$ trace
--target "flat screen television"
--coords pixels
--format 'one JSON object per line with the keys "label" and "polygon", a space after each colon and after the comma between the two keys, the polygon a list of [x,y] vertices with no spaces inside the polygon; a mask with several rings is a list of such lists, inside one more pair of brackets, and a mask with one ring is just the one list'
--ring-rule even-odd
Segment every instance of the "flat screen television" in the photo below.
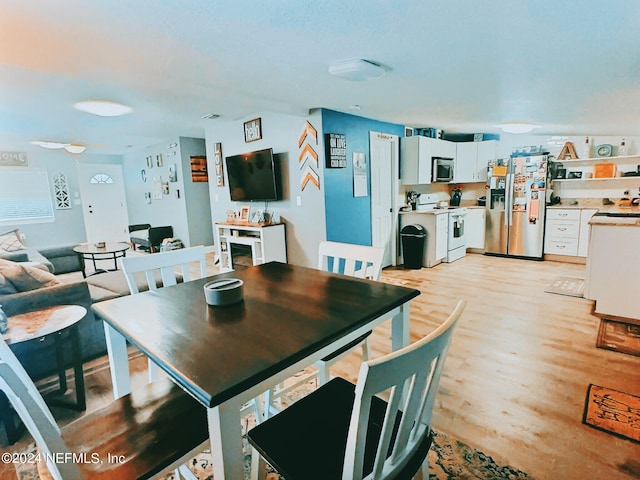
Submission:
{"label": "flat screen television", "polygon": [[278,199],[277,173],[272,148],[226,157],[226,165],[231,201],[273,201]]}

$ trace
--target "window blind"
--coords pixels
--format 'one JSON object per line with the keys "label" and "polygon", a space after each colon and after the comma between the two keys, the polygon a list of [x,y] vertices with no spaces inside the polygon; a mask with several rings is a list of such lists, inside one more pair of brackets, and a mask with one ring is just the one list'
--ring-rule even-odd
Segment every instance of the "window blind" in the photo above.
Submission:
{"label": "window blind", "polygon": [[8,168],[4,167],[0,169],[0,225],[16,225],[32,223],[51,222],[55,221],[53,203],[48,180],[48,175],[45,169]]}

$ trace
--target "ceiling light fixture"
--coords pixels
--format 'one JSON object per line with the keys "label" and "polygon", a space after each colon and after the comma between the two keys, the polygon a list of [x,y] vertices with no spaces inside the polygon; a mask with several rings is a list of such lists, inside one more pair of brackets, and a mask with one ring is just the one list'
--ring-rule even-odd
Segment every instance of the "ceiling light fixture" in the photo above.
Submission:
{"label": "ceiling light fixture", "polygon": [[64,143],[52,141],[33,141],[30,143],[47,149],[63,149],[68,152],[75,154],[79,154],[83,153],[86,149],[85,145],[77,144]]}
{"label": "ceiling light fixture", "polygon": [[502,131],[506,133],[519,134],[529,133],[540,126],[534,124],[524,123],[507,123],[498,125],[502,130]]}
{"label": "ceiling light fixture", "polygon": [[133,110],[131,107],[115,102],[103,100],[89,100],[85,101],[79,102],[73,105],[75,109],[96,115],[106,117],[121,116],[132,112]]}
{"label": "ceiling light fixture", "polygon": [[336,62],[329,66],[328,70],[329,74],[335,76],[352,81],[363,81],[381,77],[385,75],[385,69],[379,64],[368,60],[360,59],[351,60]]}

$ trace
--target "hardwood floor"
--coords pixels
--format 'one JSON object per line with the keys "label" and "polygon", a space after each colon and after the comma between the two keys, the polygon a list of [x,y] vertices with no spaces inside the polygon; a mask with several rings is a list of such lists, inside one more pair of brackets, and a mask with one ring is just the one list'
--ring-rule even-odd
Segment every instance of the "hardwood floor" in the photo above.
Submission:
{"label": "hardwood floor", "polygon": [[[587,387],[591,383],[609,387],[640,396],[640,357],[595,348],[599,319],[591,314],[592,302],[585,299],[545,293],[544,288],[559,275],[584,276],[584,265],[511,259],[471,254],[456,262],[422,270],[385,269],[381,281],[417,288],[423,293],[411,303],[411,339],[416,339],[432,330],[443,321],[460,298],[467,300],[467,307],[452,340],[434,411],[434,428],[451,434],[503,462],[523,470],[536,479],[564,479],[601,478],[627,480],[640,478],[640,445],[581,424]],[[87,376],[88,403],[91,410],[110,400],[110,378],[106,369]],[[355,381],[361,357],[354,353],[334,365],[333,373]],[[389,351],[390,328],[387,323],[373,331],[371,345],[375,357]],[[74,414],[57,408],[54,412],[61,424],[73,418]],[[0,478],[15,478],[4,474],[0,464]],[[0,452],[7,448],[0,444]]]}
{"label": "hardwood floor", "polygon": [[[433,416],[434,428],[451,434],[486,453],[525,471],[537,479],[607,478],[624,480],[640,478],[640,445],[581,424],[587,388],[590,383],[609,387],[640,396],[640,358],[595,348],[599,319],[591,314],[592,302],[585,299],[546,293],[544,289],[557,275],[584,276],[585,266],[547,261],[541,262],[471,254],[456,262],[422,270],[384,269],[382,281],[418,288],[423,293],[411,303],[412,340],[427,333],[444,320],[459,298],[467,300],[467,306],[452,340]],[[388,351],[389,328],[385,325],[374,332],[372,346],[375,356]],[[334,372],[355,380],[359,360],[355,354],[335,367]]]}

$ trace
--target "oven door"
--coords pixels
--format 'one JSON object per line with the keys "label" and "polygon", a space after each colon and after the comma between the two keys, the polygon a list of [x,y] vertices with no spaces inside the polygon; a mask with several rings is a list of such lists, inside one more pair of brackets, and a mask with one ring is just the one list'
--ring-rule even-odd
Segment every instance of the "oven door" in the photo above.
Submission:
{"label": "oven door", "polygon": [[449,228],[448,249],[451,250],[457,248],[466,246],[465,231],[465,218],[466,214],[463,213],[459,214],[455,213],[449,213]]}

